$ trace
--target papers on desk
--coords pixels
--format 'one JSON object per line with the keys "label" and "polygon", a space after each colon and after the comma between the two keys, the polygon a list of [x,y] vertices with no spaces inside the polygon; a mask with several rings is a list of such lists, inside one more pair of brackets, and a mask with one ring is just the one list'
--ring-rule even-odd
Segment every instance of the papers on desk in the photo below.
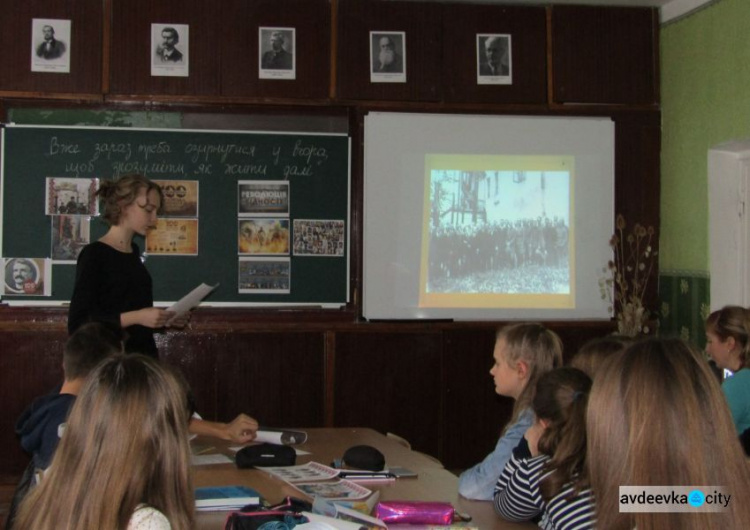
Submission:
{"label": "papers on desk", "polygon": [[275,429],[264,427],[257,431],[255,441],[275,444],[292,445],[305,443],[307,439],[307,433],[303,431],[292,430],[288,429]]}
{"label": "papers on desk", "polygon": [[197,466],[198,465],[225,464],[234,462],[231,459],[225,455],[221,454],[200,454],[202,455],[193,454],[191,457],[191,465]]}
{"label": "papers on desk", "polygon": [[257,469],[265,471],[274,476],[283,480],[310,497],[322,497],[329,500],[343,500],[348,501],[366,499],[372,492],[368,489],[363,487],[351,481],[336,478],[340,471],[317,462],[309,462],[303,465],[276,467],[258,467]]}
{"label": "papers on desk", "polygon": [[291,483],[292,486],[307,495],[314,498],[321,497],[328,500],[343,500],[348,501],[366,499],[372,492],[372,491],[346,479],[339,479],[332,481],[302,482]]}
{"label": "papers on desk", "polygon": [[260,496],[258,492],[250,488],[243,486],[221,486],[217,487],[202,487],[196,488],[195,493],[196,510],[205,511],[234,510],[250,504],[260,504]]}
{"label": "papers on desk", "polygon": [[334,478],[339,474],[339,470],[330,467],[316,462],[309,462],[303,465],[272,467],[258,467],[258,469],[265,471],[289,483],[326,480]]}

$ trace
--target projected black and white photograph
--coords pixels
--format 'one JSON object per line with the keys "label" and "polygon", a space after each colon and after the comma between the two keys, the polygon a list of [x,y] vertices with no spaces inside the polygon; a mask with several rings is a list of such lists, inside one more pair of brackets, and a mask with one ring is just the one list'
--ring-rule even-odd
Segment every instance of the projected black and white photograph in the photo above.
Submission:
{"label": "projected black and white photograph", "polygon": [[430,171],[429,254],[426,293],[477,294],[570,294],[571,288],[569,237],[570,223],[570,173],[566,171],[500,170],[496,171],[434,170]]}

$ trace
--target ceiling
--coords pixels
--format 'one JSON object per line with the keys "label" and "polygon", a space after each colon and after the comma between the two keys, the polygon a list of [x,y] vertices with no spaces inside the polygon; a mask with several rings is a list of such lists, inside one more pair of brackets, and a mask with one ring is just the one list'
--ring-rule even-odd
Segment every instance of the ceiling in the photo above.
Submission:
{"label": "ceiling", "polygon": [[660,17],[661,23],[665,23],[685,15],[703,6],[718,0],[436,0],[441,1],[472,3],[478,4],[480,3],[528,5],[544,5],[565,4],[588,5],[615,6],[643,7],[643,6],[660,8]]}

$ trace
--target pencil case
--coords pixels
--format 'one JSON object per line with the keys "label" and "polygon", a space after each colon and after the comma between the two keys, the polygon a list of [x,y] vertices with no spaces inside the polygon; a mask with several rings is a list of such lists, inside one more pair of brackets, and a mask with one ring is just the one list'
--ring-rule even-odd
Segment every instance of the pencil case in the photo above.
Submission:
{"label": "pencil case", "polygon": [[377,504],[375,517],[388,524],[424,524],[447,525],[452,524],[454,516],[454,508],[450,503],[440,502],[416,501],[382,501]]}

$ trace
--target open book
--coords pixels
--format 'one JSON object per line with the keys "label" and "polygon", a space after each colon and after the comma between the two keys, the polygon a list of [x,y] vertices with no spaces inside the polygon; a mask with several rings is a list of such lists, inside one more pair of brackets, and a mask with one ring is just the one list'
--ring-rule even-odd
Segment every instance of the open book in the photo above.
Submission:
{"label": "open book", "polygon": [[258,467],[259,470],[265,471],[285,481],[290,483],[327,480],[335,478],[339,474],[339,470],[333,468],[316,462],[309,462],[303,465],[272,467]]}
{"label": "open book", "polygon": [[335,501],[341,500],[346,501],[360,500],[368,497],[372,492],[368,489],[353,482],[343,479],[338,479],[333,481],[297,482],[290,484],[295,488],[307,495],[314,498],[321,497],[328,500]]}

